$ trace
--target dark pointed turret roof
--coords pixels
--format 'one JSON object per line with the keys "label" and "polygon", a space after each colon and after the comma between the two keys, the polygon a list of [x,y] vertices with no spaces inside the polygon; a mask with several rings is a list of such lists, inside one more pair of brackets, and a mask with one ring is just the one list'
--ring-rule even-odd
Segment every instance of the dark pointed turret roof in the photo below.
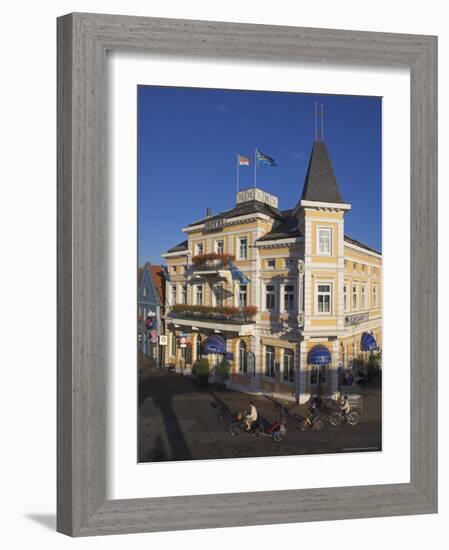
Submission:
{"label": "dark pointed turret roof", "polygon": [[301,200],[335,203],[343,203],[345,202],[341,196],[339,188],[327,150],[325,143],[321,141],[315,141],[312,151],[306,176]]}

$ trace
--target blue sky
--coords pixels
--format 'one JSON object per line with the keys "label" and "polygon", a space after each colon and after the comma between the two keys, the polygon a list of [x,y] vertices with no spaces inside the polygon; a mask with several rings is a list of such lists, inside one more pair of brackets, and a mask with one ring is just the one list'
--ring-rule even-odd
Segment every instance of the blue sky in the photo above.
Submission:
{"label": "blue sky", "polygon": [[[161,253],[185,239],[181,228],[205,216],[207,207],[211,208],[213,214],[234,207],[236,188],[236,153],[254,158],[254,147],[276,159],[277,167],[258,166],[257,186],[279,197],[279,209],[288,209],[295,205],[301,194],[314,137],[314,102],[324,103],[324,137],[343,198],[353,206],[345,218],[345,233],[381,251],[381,97],[372,97],[165,87],[138,86],[138,208],[139,266],[146,261],[162,263]],[[253,185],[253,164],[240,168],[240,189]]]}

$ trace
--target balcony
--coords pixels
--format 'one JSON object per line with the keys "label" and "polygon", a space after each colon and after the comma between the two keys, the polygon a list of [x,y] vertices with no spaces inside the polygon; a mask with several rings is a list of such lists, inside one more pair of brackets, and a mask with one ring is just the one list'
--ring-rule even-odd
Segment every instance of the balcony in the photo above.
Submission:
{"label": "balcony", "polygon": [[247,306],[243,308],[220,306],[213,307],[209,306],[175,304],[171,309],[166,318],[175,322],[188,321],[181,324],[193,324],[204,327],[213,324],[226,325],[226,329],[240,331],[243,326],[247,327],[255,324],[255,316],[258,309],[254,306]]}
{"label": "balcony", "polygon": [[202,254],[192,257],[192,264],[189,271],[192,276],[201,277],[208,276],[219,277],[225,279],[231,279],[231,262],[235,259],[234,255],[221,253],[210,253],[208,254]]}

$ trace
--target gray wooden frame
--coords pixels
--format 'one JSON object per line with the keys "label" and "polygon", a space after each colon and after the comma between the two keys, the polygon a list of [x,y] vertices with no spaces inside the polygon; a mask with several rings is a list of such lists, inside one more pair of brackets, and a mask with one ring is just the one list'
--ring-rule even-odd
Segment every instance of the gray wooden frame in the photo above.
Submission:
{"label": "gray wooden frame", "polygon": [[[236,526],[430,513],[437,512],[437,38],[429,36],[223,23],[76,13],[58,18],[58,485],[57,530],[75,536]],[[351,487],[120,500],[106,501],[106,382],[107,254],[106,101],[105,59],[107,50],[132,50],[151,53],[226,58],[240,58],[397,66],[408,67],[411,72],[411,478],[410,483]]]}

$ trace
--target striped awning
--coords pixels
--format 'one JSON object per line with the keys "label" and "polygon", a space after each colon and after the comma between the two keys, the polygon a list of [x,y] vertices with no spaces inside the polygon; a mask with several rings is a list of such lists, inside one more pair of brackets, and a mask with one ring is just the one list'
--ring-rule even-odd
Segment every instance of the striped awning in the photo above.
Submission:
{"label": "striped awning", "polygon": [[362,334],[361,341],[361,351],[372,351],[377,349],[378,348],[377,343],[373,335],[369,333],[365,332]]}
{"label": "striped awning", "polygon": [[308,354],[307,363],[313,365],[326,365],[331,363],[331,355],[327,347],[322,345],[318,345],[313,347]]}
{"label": "striped awning", "polygon": [[226,354],[226,345],[225,341],[222,336],[218,335],[210,335],[205,341],[202,347],[202,354],[211,354],[215,353],[220,354]]}

